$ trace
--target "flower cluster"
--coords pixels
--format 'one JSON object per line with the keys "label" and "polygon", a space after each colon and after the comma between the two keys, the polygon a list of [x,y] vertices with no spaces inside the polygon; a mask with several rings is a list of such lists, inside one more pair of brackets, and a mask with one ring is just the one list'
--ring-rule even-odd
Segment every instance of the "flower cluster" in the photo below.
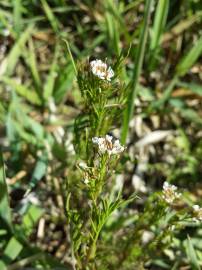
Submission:
{"label": "flower cluster", "polygon": [[98,77],[103,80],[111,81],[111,79],[114,75],[114,73],[111,67],[110,66],[108,67],[106,63],[102,62],[102,60],[99,60],[97,59],[92,61],[91,60],[90,65],[92,73]]}
{"label": "flower cluster", "polygon": [[115,155],[119,154],[123,152],[125,148],[120,144],[119,140],[115,140],[113,143],[113,137],[108,135],[104,136],[106,137],[93,137],[92,139],[93,143],[98,145],[99,151],[102,154],[107,153],[110,155],[108,156],[115,154]]}
{"label": "flower cluster", "polygon": [[169,204],[171,204],[177,199],[181,196],[181,193],[176,192],[177,188],[175,185],[172,185],[167,182],[164,182],[163,187],[163,194],[162,198]]}
{"label": "flower cluster", "polygon": [[195,221],[202,221],[202,207],[201,209],[199,205],[193,205],[194,218],[192,219]]}

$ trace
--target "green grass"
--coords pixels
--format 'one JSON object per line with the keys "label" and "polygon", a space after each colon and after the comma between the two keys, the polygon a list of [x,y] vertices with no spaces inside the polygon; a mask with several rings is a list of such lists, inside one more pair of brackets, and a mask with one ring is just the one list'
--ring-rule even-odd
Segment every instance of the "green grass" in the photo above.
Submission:
{"label": "green grass", "polygon": [[145,12],[143,21],[143,25],[141,31],[137,51],[135,56],[136,58],[134,65],[133,75],[131,79],[130,86],[131,90],[128,96],[127,107],[125,110],[124,118],[123,122],[122,135],[121,139],[124,145],[126,141],[129,128],[129,123],[134,111],[134,102],[137,95],[137,90],[138,82],[141,71],[145,53],[146,43],[148,34],[150,17],[151,13],[151,10],[153,2],[148,0],[145,5]]}
{"label": "green grass", "polygon": [[[190,219],[193,203],[201,206],[202,142],[201,133],[202,121],[201,98],[202,94],[201,79],[202,39],[201,35],[202,7],[201,1],[194,0],[152,1],[146,0],[120,1],[106,0],[102,1],[30,0],[0,0],[0,143],[1,149],[0,172],[0,269],[19,269],[27,266],[37,269],[75,269],[73,257],[77,260],[78,265],[91,269],[129,269],[180,269],[184,267],[191,269],[200,269],[202,265],[201,236],[201,223],[193,223]],[[96,155],[97,147],[92,145],[91,136],[103,136],[109,132],[125,145],[126,149],[120,160],[112,160],[106,165],[108,173],[104,170],[102,160]],[[166,180],[178,186],[183,194],[182,201],[165,213],[165,205],[158,200],[161,193],[162,183]],[[102,59],[115,70],[115,78],[108,84],[93,77],[88,62],[94,59]],[[91,169],[91,178],[98,177],[100,183],[88,190],[82,181],[85,175],[79,166],[80,161],[85,161]],[[154,238],[147,244],[141,243],[144,231],[152,233]],[[134,201],[130,200],[134,191],[138,194]],[[102,166],[97,168],[100,161]],[[67,202],[69,215],[66,210]]]}

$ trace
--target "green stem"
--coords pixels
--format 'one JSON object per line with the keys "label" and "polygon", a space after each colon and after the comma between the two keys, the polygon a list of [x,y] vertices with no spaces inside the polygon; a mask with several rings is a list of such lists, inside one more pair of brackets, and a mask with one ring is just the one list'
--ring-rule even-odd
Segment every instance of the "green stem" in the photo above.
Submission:
{"label": "green stem", "polygon": [[79,75],[78,74],[78,73],[74,59],[72,55],[69,43],[66,39],[62,39],[66,44],[70,59],[74,70],[75,76]]}
{"label": "green stem", "polygon": [[93,195],[93,200],[96,207],[97,205],[97,199],[101,192],[102,192],[104,181],[104,179],[106,175],[106,164],[108,159],[108,155],[103,155],[101,158],[100,168],[99,175],[97,180],[96,187],[97,187],[95,193]]}
{"label": "green stem", "polygon": [[[93,195],[93,205],[94,209],[96,209],[100,206],[98,206],[99,202],[97,200],[99,196],[102,191],[104,181],[106,174],[106,167],[108,159],[109,159],[108,154],[106,156],[105,154],[101,156],[100,166],[100,170],[98,179],[97,184],[97,189],[95,193]],[[94,259],[96,255],[97,243],[98,238],[103,225],[102,225],[96,233],[91,244],[89,248],[88,253],[86,257],[85,264],[84,262],[85,267],[88,265],[89,261],[93,260]]]}
{"label": "green stem", "polygon": [[129,126],[129,122],[133,114],[134,108],[134,101],[137,95],[137,90],[138,82],[142,67],[144,55],[146,44],[149,26],[149,22],[151,13],[151,11],[153,0],[146,0],[144,18],[142,31],[141,32],[140,39],[137,52],[137,60],[135,64],[132,80],[131,85],[131,91],[128,96],[127,106],[125,111],[124,114],[123,124],[121,137],[121,141],[124,145],[125,144],[128,132]]}

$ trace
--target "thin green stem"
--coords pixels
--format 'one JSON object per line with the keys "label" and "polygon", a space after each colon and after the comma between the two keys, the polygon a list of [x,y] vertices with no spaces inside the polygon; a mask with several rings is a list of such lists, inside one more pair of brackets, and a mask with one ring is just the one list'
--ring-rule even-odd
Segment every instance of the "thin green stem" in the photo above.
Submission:
{"label": "thin green stem", "polygon": [[[92,201],[93,199],[93,206],[94,210],[98,209],[99,205],[98,198],[102,191],[105,177],[106,175],[106,167],[108,159],[109,159],[108,154],[106,155],[102,155],[101,157],[100,164],[100,168],[99,175],[97,181],[97,189],[93,196]],[[95,257],[96,256],[97,242],[100,232],[104,224],[104,222],[99,228],[95,234],[92,241],[88,251],[84,264],[85,268],[88,264],[90,260],[91,262]]]}
{"label": "thin green stem", "polygon": [[73,58],[69,44],[69,42],[67,40],[63,39],[62,39],[66,44],[69,55],[72,63],[72,65],[74,69],[75,76],[77,76],[78,73],[75,62]]}

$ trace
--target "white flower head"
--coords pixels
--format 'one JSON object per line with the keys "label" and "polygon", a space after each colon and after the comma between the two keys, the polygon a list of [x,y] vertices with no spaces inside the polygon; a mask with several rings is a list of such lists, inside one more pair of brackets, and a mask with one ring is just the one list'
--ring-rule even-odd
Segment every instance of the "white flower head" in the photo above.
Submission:
{"label": "white flower head", "polygon": [[119,154],[123,152],[125,148],[120,144],[119,140],[115,140],[113,143],[113,137],[108,135],[104,136],[106,137],[93,137],[92,140],[93,143],[98,145],[99,151],[101,154],[108,153],[110,155],[116,154],[115,155]]}
{"label": "white flower head", "polygon": [[103,80],[111,81],[111,79],[114,75],[114,72],[110,66],[108,67],[106,63],[101,60],[96,59],[96,60],[91,61],[90,64],[91,69],[92,73],[98,77]]}
{"label": "white flower head", "polygon": [[202,221],[202,208],[198,205],[193,205],[193,210],[194,216],[193,220],[196,221]]}
{"label": "white flower head", "polygon": [[89,180],[88,178],[84,178],[83,181],[85,185],[88,185],[90,181]]}
{"label": "white flower head", "polygon": [[154,233],[150,231],[144,231],[142,235],[142,242],[144,245],[150,242],[154,237]]}
{"label": "white flower head", "polygon": [[177,187],[174,185],[169,184],[168,182],[164,182],[163,187],[163,194],[162,198],[169,204],[171,204],[177,199],[181,196],[181,195],[182,194],[177,192]]}
{"label": "white flower head", "polygon": [[83,170],[89,169],[88,168],[87,164],[81,161],[82,162],[79,162],[78,166]]}

